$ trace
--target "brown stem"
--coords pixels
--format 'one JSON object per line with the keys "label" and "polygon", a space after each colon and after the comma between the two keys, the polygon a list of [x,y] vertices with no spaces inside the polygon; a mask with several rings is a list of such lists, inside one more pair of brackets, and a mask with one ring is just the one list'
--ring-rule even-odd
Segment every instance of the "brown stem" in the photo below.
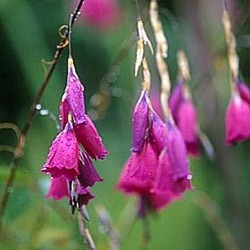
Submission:
{"label": "brown stem", "polygon": [[[9,198],[15,177],[15,175],[19,165],[19,163],[22,157],[25,145],[26,139],[36,112],[36,106],[39,102],[49,82],[62,53],[68,44],[68,33],[69,35],[68,28],[63,32],[62,38],[60,42],[56,47],[56,49],[51,65],[50,65],[39,90],[31,106],[29,114],[25,124],[21,132],[21,135],[19,139],[18,144],[15,150],[14,155],[10,164],[10,169],[3,194],[0,203],[0,230],[2,227],[2,223],[6,208],[7,204]],[[85,0],[80,0],[73,14],[70,25],[72,27],[78,16],[80,12],[79,12],[84,1]]]}

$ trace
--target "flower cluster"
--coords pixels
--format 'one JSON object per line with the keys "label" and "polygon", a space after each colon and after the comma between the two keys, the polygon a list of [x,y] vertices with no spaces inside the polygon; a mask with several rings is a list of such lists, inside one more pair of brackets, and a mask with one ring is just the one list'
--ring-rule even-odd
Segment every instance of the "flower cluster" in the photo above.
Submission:
{"label": "flower cluster", "polygon": [[139,215],[144,217],[148,210],[157,211],[164,207],[172,201],[181,197],[184,191],[192,188],[190,181],[191,177],[185,145],[179,130],[170,118],[164,123],[152,108],[147,91],[143,90],[134,110],[133,119],[132,153],[125,165],[120,176],[118,183],[118,188],[126,194],[137,194],[140,198]]}
{"label": "flower cluster", "polygon": [[231,145],[246,139],[250,138],[250,91],[246,84],[242,82],[239,81],[235,83],[235,88],[232,94],[230,102],[227,109],[225,118],[226,126],[226,144]]}
{"label": "flower cluster", "polygon": [[84,89],[76,73],[72,58],[69,58],[67,85],[60,106],[61,132],[57,135],[50,148],[46,163],[42,166],[41,172],[51,175],[51,186],[47,197],[51,197],[57,200],[67,196],[70,200],[73,213],[75,209],[87,204],[93,197],[89,189],[97,182],[102,181],[102,178],[100,177],[95,169],[91,159],[103,159],[108,153],[104,146],[100,137],[93,123],[89,117],[85,112],[84,98],[83,91]]}
{"label": "flower cluster", "polygon": [[174,120],[180,131],[184,140],[186,146],[187,152],[191,155],[196,157],[200,156],[201,152],[201,146],[199,138],[199,132],[198,127],[196,110],[191,98],[187,84],[183,80],[179,80],[178,84],[177,84],[173,90],[169,100],[169,106],[171,110]]}

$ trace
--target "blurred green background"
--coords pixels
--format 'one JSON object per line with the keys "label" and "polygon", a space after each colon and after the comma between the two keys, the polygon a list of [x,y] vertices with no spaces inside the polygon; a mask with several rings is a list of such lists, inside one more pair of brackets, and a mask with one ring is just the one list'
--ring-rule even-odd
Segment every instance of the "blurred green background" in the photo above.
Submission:
{"label": "blurred green background", "polygon": [[[205,155],[199,159],[191,159],[194,191],[186,193],[183,199],[175,202],[156,215],[150,217],[150,225],[151,237],[148,249],[194,250],[227,249],[249,249],[250,243],[250,201],[249,197],[250,185],[250,141],[231,147],[226,147],[224,143],[224,114],[230,97],[229,88],[229,77],[224,38],[221,20],[223,1],[185,0],[168,1],[162,0],[160,4],[160,13],[169,44],[168,66],[173,84],[177,75],[176,53],[179,48],[185,49],[189,58],[192,76],[191,87],[202,130],[208,135],[214,147],[216,155],[215,161],[210,161]],[[106,146],[110,153],[106,160],[94,163],[104,182],[95,185],[93,192],[96,197],[87,205],[91,220],[87,225],[98,249],[111,249],[107,235],[102,232],[96,209],[100,204],[104,206],[112,218],[113,226],[120,232],[121,242],[121,249],[140,249],[142,234],[142,220],[132,221],[136,210],[136,201],[132,198],[125,197],[115,189],[116,182],[123,165],[130,154],[131,136],[131,114],[139,92],[141,79],[133,76],[136,42],[135,30],[137,15],[134,1],[119,1],[121,14],[119,23],[110,29],[100,30],[86,24],[79,18],[73,29],[73,55],[77,72],[85,86],[85,99],[87,110],[93,118]],[[40,60],[50,61],[59,41],[58,30],[60,26],[67,23],[73,2],[69,0],[46,0],[40,1],[18,0],[0,0],[0,123],[11,122],[22,128],[27,118],[30,106],[38,90],[44,76],[44,68]],[[58,132],[54,121],[48,117],[37,114],[28,135],[24,155],[21,161],[7,207],[0,242],[0,249],[37,249],[41,250],[64,249],[87,249],[87,245],[83,242],[78,230],[77,215],[71,215],[67,200],[55,201],[45,199],[49,184],[49,177],[40,173],[40,168],[45,161],[50,144]],[[227,2],[238,44],[241,74],[245,82],[250,82],[250,49],[249,35],[250,27],[250,1],[228,0]],[[51,111],[57,118],[60,100],[66,84],[67,64],[67,50],[65,50],[59,62],[41,101],[42,108]],[[6,152],[7,146],[16,146],[16,138],[12,130],[2,129],[0,133],[0,190],[2,194],[9,169],[12,153]],[[95,110],[91,104],[94,95],[104,88],[109,83],[110,96],[103,99],[102,108],[107,106],[107,110]],[[155,88],[160,88],[153,56],[148,54],[152,76],[152,83]],[[142,14],[147,12],[149,1],[138,0]],[[146,29],[154,45],[151,27],[145,14]],[[230,241],[235,241],[238,248],[234,248]],[[114,63],[115,59],[122,49],[122,53]]]}

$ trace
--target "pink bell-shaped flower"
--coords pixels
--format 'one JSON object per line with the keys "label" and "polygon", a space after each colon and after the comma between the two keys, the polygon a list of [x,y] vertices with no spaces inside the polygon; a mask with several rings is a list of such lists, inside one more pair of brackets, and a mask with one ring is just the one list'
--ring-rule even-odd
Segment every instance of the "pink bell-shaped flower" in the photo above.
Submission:
{"label": "pink bell-shaped flower", "polygon": [[191,100],[184,100],[180,105],[177,113],[176,120],[177,125],[180,131],[186,146],[187,150],[188,153],[194,156],[200,156],[201,152],[201,146],[198,138],[198,134],[197,117],[195,108]]}
{"label": "pink bell-shaped flower", "polygon": [[61,176],[57,178],[51,178],[51,184],[50,189],[47,195],[46,194],[46,198],[50,198],[50,197],[56,200],[57,200],[61,199],[65,197],[69,198],[70,196],[70,194],[68,182],[65,176]]}
{"label": "pink bell-shaped flower", "polygon": [[155,173],[157,166],[157,156],[150,143],[146,142],[143,147],[142,151],[140,153],[136,153],[132,152],[131,156],[125,164],[119,179],[118,184],[118,189],[122,190],[125,193],[135,193],[141,195],[149,195],[150,191],[153,186],[153,182],[155,177]]}
{"label": "pink bell-shaped flower", "polygon": [[79,124],[75,126],[74,127],[75,132],[76,134],[77,140],[81,143],[88,155],[94,159],[104,159],[104,158],[108,153],[102,142],[102,140],[95,126],[87,114],[84,117],[85,123]]}
{"label": "pink bell-shaped flower", "polygon": [[52,143],[49,152],[46,163],[43,166],[41,170],[44,173],[50,174],[54,179],[61,176],[65,176],[69,180],[74,180],[78,175],[79,149],[77,140],[73,131],[72,126],[69,122],[64,129],[56,138]]}
{"label": "pink bell-shaped flower", "polygon": [[229,105],[227,109],[225,118],[226,128],[226,143],[230,145],[247,139],[250,137],[250,108],[249,104],[242,99],[240,95],[236,92],[232,95]]}
{"label": "pink bell-shaped flower", "polygon": [[149,123],[149,109],[147,101],[147,93],[144,91],[142,91],[141,95],[135,107],[132,121],[133,125],[132,144],[132,148],[133,152],[140,152],[142,149],[144,141],[146,137],[147,127],[148,129]]}

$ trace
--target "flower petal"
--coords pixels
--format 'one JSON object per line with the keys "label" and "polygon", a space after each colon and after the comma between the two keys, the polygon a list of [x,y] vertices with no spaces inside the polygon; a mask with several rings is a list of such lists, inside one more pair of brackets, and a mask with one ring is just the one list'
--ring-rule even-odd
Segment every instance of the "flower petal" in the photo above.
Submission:
{"label": "flower petal", "polygon": [[78,173],[78,167],[79,149],[77,140],[74,134],[70,124],[68,123],[65,128],[56,138],[52,143],[49,152],[46,162],[41,170],[44,173],[50,174],[54,179],[63,175],[70,180],[74,180]]}
{"label": "flower petal", "polygon": [[81,152],[81,155],[79,165],[79,174],[78,179],[80,183],[83,188],[90,187],[91,187],[97,182],[103,181],[103,180],[98,174],[91,160],[88,156],[88,155],[83,152]]}
{"label": "flower petal", "polygon": [[145,139],[148,126],[149,122],[149,109],[148,104],[146,98],[146,92],[142,91],[141,95],[136,105],[134,110],[132,122],[133,124],[132,146],[133,153],[134,152],[140,152],[142,149],[143,143]]}
{"label": "flower petal", "polygon": [[153,182],[155,177],[155,173],[157,165],[157,156],[151,145],[147,142],[145,144],[141,153],[136,153],[132,152],[132,154],[125,165],[120,176],[118,184],[118,188],[126,193],[137,193],[141,195],[148,194],[153,186]]}
{"label": "flower petal", "polygon": [[50,197],[56,200],[63,199],[61,198],[68,197],[69,199],[70,195],[69,188],[67,180],[64,176],[61,176],[57,178],[51,178],[51,184],[50,189],[47,195],[46,194],[46,198],[50,198]]}
{"label": "flower petal", "polygon": [[73,114],[75,124],[80,124],[85,122],[85,116],[84,118],[85,111],[84,96],[83,94],[84,88],[79,79],[77,75],[73,64],[73,60],[69,57],[68,75],[67,80],[66,93],[66,97],[69,104],[72,112]]}
{"label": "flower petal", "polygon": [[236,94],[232,96],[231,100],[227,109],[225,118],[226,126],[226,143],[230,145],[243,140],[250,138],[250,106]]}
{"label": "flower petal", "polygon": [[103,159],[108,153],[102,142],[102,140],[95,126],[91,120],[86,114],[85,117],[85,123],[79,124],[74,127],[75,128],[76,136],[78,140],[82,145],[86,151],[89,155],[91,157],[95,159]]}

